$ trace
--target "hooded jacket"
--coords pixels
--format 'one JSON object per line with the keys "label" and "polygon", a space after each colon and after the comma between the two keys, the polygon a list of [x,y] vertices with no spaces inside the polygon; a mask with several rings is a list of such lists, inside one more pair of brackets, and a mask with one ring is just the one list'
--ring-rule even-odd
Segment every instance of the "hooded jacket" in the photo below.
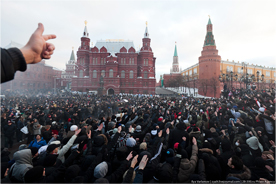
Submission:
{"label": "hooded jacket", "polygon": [[189,179],[190,175],[194,173],[197,164],[198,156],[197,158],[198,149],[197,145],[193,145],[192,148],[192,154],[190,160],[187,158],[181,159],[180,168],[179,166],[178,181],[181,183],[185,183],[189,182]]}
{"label": "hooded jacket", "polygon": [[13,157],[15,161],[15,162],[11,167],[9,171],[9,177],[11,178],[15,177],[14,178],[19,181],[24,182],[24,176],[29,169],[33,168],[32,158],[32,154],[30,149],[26,149],[19,151],[15,152]]}

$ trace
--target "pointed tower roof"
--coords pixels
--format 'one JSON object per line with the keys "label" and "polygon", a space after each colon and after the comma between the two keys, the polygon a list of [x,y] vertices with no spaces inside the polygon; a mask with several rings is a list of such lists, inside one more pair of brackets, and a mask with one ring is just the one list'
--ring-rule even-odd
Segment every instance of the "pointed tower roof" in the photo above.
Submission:
{"label": "pointed tower roof", "polygon": [[208,26],[210,24],[212,24],[209,16]]}
{"label": "pointed tower roof", "polygon": [[177,47],[175,42],[175,45],[174,56],[178,56],[177,53]]}
{"label": "pointed tower roof", "polygon": [[74,48],[73,46],[70,58],[70,61],[75,61]]}
{"label": "pointed tower roof", "polygon": [[146,21],[146,27],[145,31],[144,38],[149,38],[148,28],[147,25],[148,23]]}
{"label": "pointed tower roof", "polygon": [[210,19],[210,15],[209,18],[207,26],[207,32],[204,43],[204,46],[215,46],[215,42],[214,37],[212,31],[212,24]]}
{"label": "pointed tower roof", "polygon": [[85,26],[83,34],[83,37],[88,37],[87,25],[87,21],[85,19]]}

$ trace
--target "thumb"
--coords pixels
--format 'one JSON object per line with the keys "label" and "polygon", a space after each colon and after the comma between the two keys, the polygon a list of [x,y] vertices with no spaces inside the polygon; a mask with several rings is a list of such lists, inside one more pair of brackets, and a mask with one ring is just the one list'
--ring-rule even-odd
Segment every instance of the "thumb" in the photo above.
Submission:
{"label": "thumb", "polygon": [[38,27],[34,33],[35,34],[37,34],[42,35],[44,31],[44,27],[42,23],[38,23]]}

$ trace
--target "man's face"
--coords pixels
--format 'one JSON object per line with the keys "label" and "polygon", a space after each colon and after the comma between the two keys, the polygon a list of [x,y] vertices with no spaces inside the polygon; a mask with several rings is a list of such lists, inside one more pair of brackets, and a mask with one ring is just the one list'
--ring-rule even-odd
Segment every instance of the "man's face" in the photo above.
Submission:
{"label": "man's face", "polygon": [[235,167],[232,165],[232,157],[228,159],[228,161],[227,165],[231,168]]}
{"label": "man's face", "polygon": [[59,147],[58,149],[58,147],[54,149],[53,154],[57,154],[58,152]]}

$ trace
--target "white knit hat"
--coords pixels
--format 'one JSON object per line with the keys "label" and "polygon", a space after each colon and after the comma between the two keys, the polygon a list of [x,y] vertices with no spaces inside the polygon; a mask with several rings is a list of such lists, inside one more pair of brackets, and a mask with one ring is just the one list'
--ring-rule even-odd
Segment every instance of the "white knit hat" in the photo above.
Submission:
{"label": "white knit hat", "polygon": [[264,107],[260,107],[259,110],[259,111],[263,113],[265,110],[265,108]]}
{"label": "white knit hat", "polygon": [[74,125],[73,124],[70,128],[70,131],[76,131],[78,128],[78,126]]}

